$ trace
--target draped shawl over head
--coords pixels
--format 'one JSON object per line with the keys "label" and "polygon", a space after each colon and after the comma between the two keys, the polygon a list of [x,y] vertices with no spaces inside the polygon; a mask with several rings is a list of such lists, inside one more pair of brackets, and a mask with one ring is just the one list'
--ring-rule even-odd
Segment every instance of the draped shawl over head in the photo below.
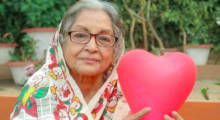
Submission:
{"label": "draped shawl over head", "polygon": [[[119,61],[120,57],[117,58],[114,63],[114,66],[109,67],[107,71],[107,79],[103,86],[102,86],[87,105],[80,90],[75,81],[70,74],[65,62],[62,49],[59,40],[59,32],[61,24],[60,24],[56,32],[47,52],[46,61],[42,68],[33,75],[28,81],[25,85],[15,105],[13,113],[11,115],[11,119],[41,119],[48,120],[52,119],[61,120],[59,119],[67,120],[71,119],[72,120],[110,120],[115,110],[115,108],[119,100],[122,96],[121,92],[118,89],[118,78],[116,69]],[[122,56],[124,48],[124,44],[119,44],[122,46],[119,55]]]}

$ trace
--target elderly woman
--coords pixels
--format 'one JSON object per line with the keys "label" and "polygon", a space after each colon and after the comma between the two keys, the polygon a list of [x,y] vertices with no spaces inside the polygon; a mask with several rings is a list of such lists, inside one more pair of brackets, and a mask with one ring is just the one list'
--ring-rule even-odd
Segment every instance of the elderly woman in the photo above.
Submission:
{"label": "elderly woman", "polygon": [[[57,30],[48,50],[46,61],[43,67],[30,78],[24,87],[15,105],[14,111],[11,115],[11,119],[18,120],[29,119],[58,120],[62,119],[63,120],[110,120],[114,118],[116,120],[138,120],[152,110],[150,108],[146,108],[135,114],[129,116],[129,108],[123,95],[120,91],[120,87],[117,80],[117,75],[116,68],[124,49],[124,41],[122,33],[122,24],[114,4],[102,1],[94,0],[81,0],[70,8],[67,12]],[[173,117],[177,120],[183,120],[178,114],[179,113],[173,112]],[[165,120],[172,120],[169,116],[165,115]]]}

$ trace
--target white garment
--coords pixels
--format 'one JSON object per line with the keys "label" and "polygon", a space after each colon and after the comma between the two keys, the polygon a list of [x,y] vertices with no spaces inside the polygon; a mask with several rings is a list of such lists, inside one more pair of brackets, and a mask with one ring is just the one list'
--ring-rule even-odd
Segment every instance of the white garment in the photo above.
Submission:
{"label": "white garment", "polygon": [[[107,71],[108,74],[106,82],[104,84],[95,95],[87,105],[80,90],[75,81],[70,74],[68,69],[66,65],[62,50],[59,41],[59,32],[61,24],[60,24],[48,49],[47,54],[46,62],[41,69],[34,74],[28,81],[25,85],[15,105],[14,111],[11,115],[11,119],[16,120],[42,119],[43,120],[61,120],[59,119],[67,120],[71,119],[72,120],[111,120],[117,104],[119,100],[123,95],[118,89],[119,86],[117,82],[118,80],[117,72],[116,70],[118,62],[120,59],[119,57],[114,64],[115,66]],[[120,55],[124,54],[122,49],[121,51]]]}

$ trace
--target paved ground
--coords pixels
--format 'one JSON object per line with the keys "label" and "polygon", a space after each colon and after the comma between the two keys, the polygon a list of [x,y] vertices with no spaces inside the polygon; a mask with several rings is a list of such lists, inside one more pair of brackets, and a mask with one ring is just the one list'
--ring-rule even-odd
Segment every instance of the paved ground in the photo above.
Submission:
{"label": "paved ground", "polygon": [[[220,82],[219,80],[197,80],[192,92],[191,93],[187,100],[205,100],[205,99],[201,93],[201,89],[203,88],[207,88],[208,86],[209,90],[209,93],[208,93],[210,100],[220,100],[220,86],[214,84],[212,83]],[[13,80],[0,80],[0,95],[19,95],[21,91],[23,86],[17,85],[14,84]]]}
{"label": "paved ground", "polygon": [[14,84],[13,80],[0,80],[0,95],[19,95],[23,87],[24,86]]}
{"label": "paved ground", "polygon": [[201,89],[205,88],[209,88],[208,93],[209,99],[212,100],[220,100],[220,86],[213,84],[214,83],[219,83],[220,81],[220,80],[197,80],[192,92],[191,93],[188,98],[188,100],[205,100],[205,99],[201,93]]}

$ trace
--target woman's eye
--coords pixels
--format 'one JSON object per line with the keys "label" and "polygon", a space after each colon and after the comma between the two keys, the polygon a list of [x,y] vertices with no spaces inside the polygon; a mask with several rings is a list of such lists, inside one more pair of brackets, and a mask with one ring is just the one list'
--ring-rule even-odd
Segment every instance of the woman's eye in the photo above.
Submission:
{"label": "woman's eye", "polygon": [[77,34],[75,34],[74,37],[79,38],[85,38],[86,36],[86,35],[79,33]]}
{"label": "woman's eye", "polygon": [[107,37],[102,37],[99,39],[105,42],[110,42],[110,39]]}

